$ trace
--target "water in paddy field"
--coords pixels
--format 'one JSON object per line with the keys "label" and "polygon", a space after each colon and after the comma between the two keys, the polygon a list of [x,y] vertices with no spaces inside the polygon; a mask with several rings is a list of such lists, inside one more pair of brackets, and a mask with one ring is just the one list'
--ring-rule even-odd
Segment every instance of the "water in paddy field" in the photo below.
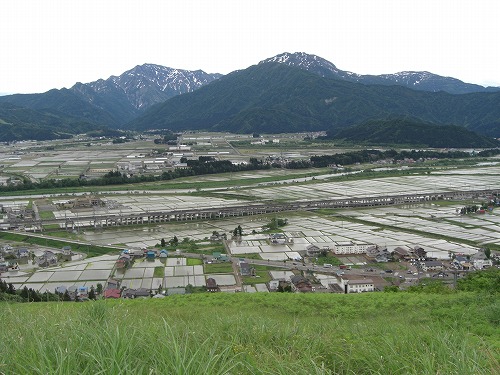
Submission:
{"label": "water in paddy field", "polygon": [[209,237],[214,230],[221,230],[220,226],[230,226],[234,227],[235,223],[223,223],[221,220],[213,223],[203,222],[186,222],[170,224],[138,227],[133,228],[129,227],[112,228],[99,231],[87,230],[85,233],[85,241],[101,243],[105,244],[112,243],[135,242],[147,239],[151,239],[151,236],[159,239],[163,238],[167,239],[176,236],[180,238],[200,236],[205,237]]}

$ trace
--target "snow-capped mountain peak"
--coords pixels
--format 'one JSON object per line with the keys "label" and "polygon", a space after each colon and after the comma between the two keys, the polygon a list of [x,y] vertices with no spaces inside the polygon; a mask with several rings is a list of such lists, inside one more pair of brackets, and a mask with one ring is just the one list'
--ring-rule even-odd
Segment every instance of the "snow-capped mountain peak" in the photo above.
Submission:
{"label": "snow-capped mountain peak", "polygon": [[323,77],[329,77],[333,76],[341,79],[346,77],[357,76],[357,74],[350,72],[339,70],[334,64],[319,56],[302,52],[290,53],[286,52],[262,61],[259,64],[274,62],[297,67],[319,75]]}
{"label": "snow-capped mountain peak", "polygon": [[124,95],[133,107],[137,110],[141,110],[149,107],[154,104],[164,101],[174,96],[192,91],[219,78],[222,74],[212,74],[206,73],[200,70],[193,71],[171,68],[159,65],[151,64],[143,64],[135,67],[125,72],[119,76],[110,76],[107,80],[100,79],[96,81],[85,84],[76,84],[72,89],[81,93],[85,92],[87,96],[92,94],[109,96],[115,94]]}
{"label": "snow-capped mountain peak", "polygon": [[404,71],[392,74],[372,75],[362,75],[355,73],[338,69],[334,64],[321,57],[301,52],[290,53],[286,52],[261,61],[260,64],[274,62],[294,66],[321,76],[369,85],[395,85],[404,86],[412,89],[424,91],[443,91],[454,94],[459,94],[486,91],[498,91],[498,88],[485,88],[479,85],[466,83],[454,78],[441,76],[425,71]]}

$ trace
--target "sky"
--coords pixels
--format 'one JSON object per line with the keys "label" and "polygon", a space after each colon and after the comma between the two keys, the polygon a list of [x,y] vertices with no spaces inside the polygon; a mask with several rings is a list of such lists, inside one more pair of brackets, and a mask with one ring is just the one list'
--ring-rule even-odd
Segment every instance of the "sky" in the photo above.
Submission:
{"label": "sky", "polygon": [[120,74],[138,65],[152,63],[175,68],[225,74],[238,69],[243,69],[283,52],[305,52],[323,57],[341,69],[361,74],[381,74],[412,70],[429,72],[487,86],[500,86],[500,0],[193,0],[0,0],[0,93],[39,93],[54,88],[71,87],[77,82],[85,83]]}

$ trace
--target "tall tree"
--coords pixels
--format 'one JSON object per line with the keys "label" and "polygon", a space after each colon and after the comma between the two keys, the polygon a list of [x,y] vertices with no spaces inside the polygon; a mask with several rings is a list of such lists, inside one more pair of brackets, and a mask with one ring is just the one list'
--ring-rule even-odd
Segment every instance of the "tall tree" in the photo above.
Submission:
{"label": "tall tree", "polygon": [[8,294],[12,294],[12,295],[16,294],[16,290],[13,284],[9,282],[7,292]]}
{"label": "tall tree", "polygon": [[487,259],[490,259],[491,255],[491,250],[489,248],[485,248],[484,251],[484,253]]}
{"label": "tall tree", "polygon": [[5,280],[1,280],[0,278],[0,292],[4,292],[3,293],[7,292],[8,288],[8,286]]}
{"label": "tall tree", "polygon": [[96,294],[93,286],[91,286],[89,293],[88,298],[92,300],[96,300]]}
{"label": "tall tree", "polygon": [[29,302],[30,301],[30,297],[28,289],[25,285],[24,287],[21,291],[20,296],[25,299]]}
{"label": "tall tree", "polygon": [[66,290],[63,295],[63,301],[71,301],[71,298],[68,291]]}

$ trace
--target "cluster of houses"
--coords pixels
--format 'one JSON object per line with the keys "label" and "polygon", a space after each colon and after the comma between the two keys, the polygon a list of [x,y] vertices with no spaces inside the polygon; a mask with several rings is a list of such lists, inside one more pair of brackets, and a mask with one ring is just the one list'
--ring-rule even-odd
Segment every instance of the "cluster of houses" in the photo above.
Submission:
{"label": "cluster of houses", "polygon": [[156,249],[138,249],[134,250],[124,249],[121,253],[119,257],[116,262],[116,269],[126,269],[130,267],[135,259],[139,259],[144,258],[147,260],[164,259],[168,258],[169,252],[165,249],[158,250]]}
{"label": "cluster of houses", "polygon": [[484,253],[485,252],[479,252],[475,254],[470,256],[460,255],[456,255],[451,262],[450,267],[457,270],[482,270],[493,266],[493,262],[492,259],[488,259]]}
{"label": "cluster of houses", "polygon": [[0,247],[0,273],[5,272],[11,269],[18,269],[20,264],[26,264],[29,262],[31,255],[30,251],[26,247],[21,247],[15,248],[9,245],[4,246]]}
{"label": "cluster of houses", "polygon": [[61,249],[61,251],[57,252],[49,250],[44,250],[40,255],[36,256],[34,252],[25,247],[13,247],[9,245],[0,247],[0,272],[6,272],[9,270],[15,270],[19,269],[19,266],[28,264],[32,261],[32,265],[41,268],[56,266],[61,261],[70,261],[74,254],[72,251],[70,246],[66,246]]}
{"label": "cluster of houses", "polygon": [[115,279],[109,279],[106,284],[105,290],[103,292],[103,298],[127,298],[131,299],[136,298],[147,298],[152,296],[152,293],[150,289],[142,288],[135,289],[129,288],[120,288],[120,281]]}
{"label": "cluster of houses", "polygon": [[312,284],[309,279],[301,275],[292,275],[288,280],[284,278],[272,280],[268,283],[268,288],[270,292],[281,291],[287,291],[305,293],[312,292],[335,293],[346,293],[344,294],[354,293],[371,292],[375,291],[375,285],[373,279],[354,275],[340,275],[334,278],[336,279],[328,283],[328,288],[326,288],[321,284]]}
{"label": "cluster of houses", "polygon": [[[434,258],[429,258],[426,251],[422,247],[416,246],[412,248],[405,246],[403,247],[396,247],[392,253],[393,260],[402,260],[410,262],[425,272],[432,271],[439,271],[445,269],[446,267],[444,263]],[[451,261],[449,267],[456,270],[482,270],[493,266],[493,260],[488,258],[482,250],[472,255],[467,256],[462,254],[455,255]]]}
{"label": "cluster of houses", "polygon": [[[155,291],[145,288],[140,288],[136,289],[130,288],[120,288],[120,281],[113,279],[109,279],[106,284],[106,287],[102,294],[102,298],[111,298],[115,299],[122,298],[128,299],[141,298],[164,298],[165,296],[178,295],[183,295],[188,293],[187,288],[181,287],[176,287],[170,288],[160,291]],[[208,278],[205,285],[206,291],[211,293],[216,292],[220,292],[221,290],[214,278]]]}
{"label": "cluster of houses", "polygon": [[7,230],[19,228],[24,228],[25,222],[30,221],[34,222],[36,220],[36,216],[33,209],[26,206],[17,204],[11,205],[0,205],[0,211],[3,216],[0,220],[0,230]]}
{"label": "cluster of houses", "polygon": [[[137,289],[127,288],[119,288],[119,281],[113,279],[109,279],[106,285],[106,289],[101,292],[103,298],[126,298],[130,299],[137,298],[148,298],[153,296],[151,289],[141,288]],[[67,287],[62,285],[55,288],[55,293],[64,296],[66,295],[68,299],[73,300],[85,301],[91,298],[91,292],[94,296],[98,295],[96,289],[93,287],[74,285]]]}
{"label": "cluster of houses", "polygon": [[151,172],[156,172],[178,168],[187,168],[187,164],[181,161],[182,158],[193,157],[194,153],[191,151],[191,147],[186,145],[179,145],[177,146],[170,146],[167,153],[153,157],[148,157],[142,154],[134,155],[129,155],[126,160],[118,162],[116,166],[118,171],[123,171],[129,175],[140,174]]}
{"label": "cluster of houses", "polygon": [[[429,257],[426,250],[418,245],[413,247],[405,245],[396,247],[390,251],[384,246],[355,242],[335,242],[332,248],[325,246],[309,245],[306,249],[307,256],[317,256],[323,253],[331,251],[337,255],[349,255],[362,254],[368,259],[379,263],[393,261],[404,261],[411,262],[424,271],[442,270],[446,266],[435,258]],[[460,270],[480,270],[493,266],[492,260],[487,258],[482,250],[477,253],[470,256],[458,255],[454,257],[451,263],[451,267]]]}
{"label": "cluster of houses", "polygon": [[159,290],[154,291],[146,288],[136,288],[138,289],[121,287],[120,285],[120,281],[116,279],[107,279],[106,286],[101,296],[106,299],[117,299],[122,298],[126,299],[145,298],[164,298],[165,296],[176,295],[183,295],[187,293],[186,288],[181,287],[171,288],[164,290],[159,291]]}
{"label": "cluster of houses", "polygon": [[64,246],[60,252],[56,253],[50,250],[46,250],[39,256],[35,258],[36,265],[39,267],[46,267],[53,266],[57,265],[59,261],[71,261],[74,254],[70,246]]}

